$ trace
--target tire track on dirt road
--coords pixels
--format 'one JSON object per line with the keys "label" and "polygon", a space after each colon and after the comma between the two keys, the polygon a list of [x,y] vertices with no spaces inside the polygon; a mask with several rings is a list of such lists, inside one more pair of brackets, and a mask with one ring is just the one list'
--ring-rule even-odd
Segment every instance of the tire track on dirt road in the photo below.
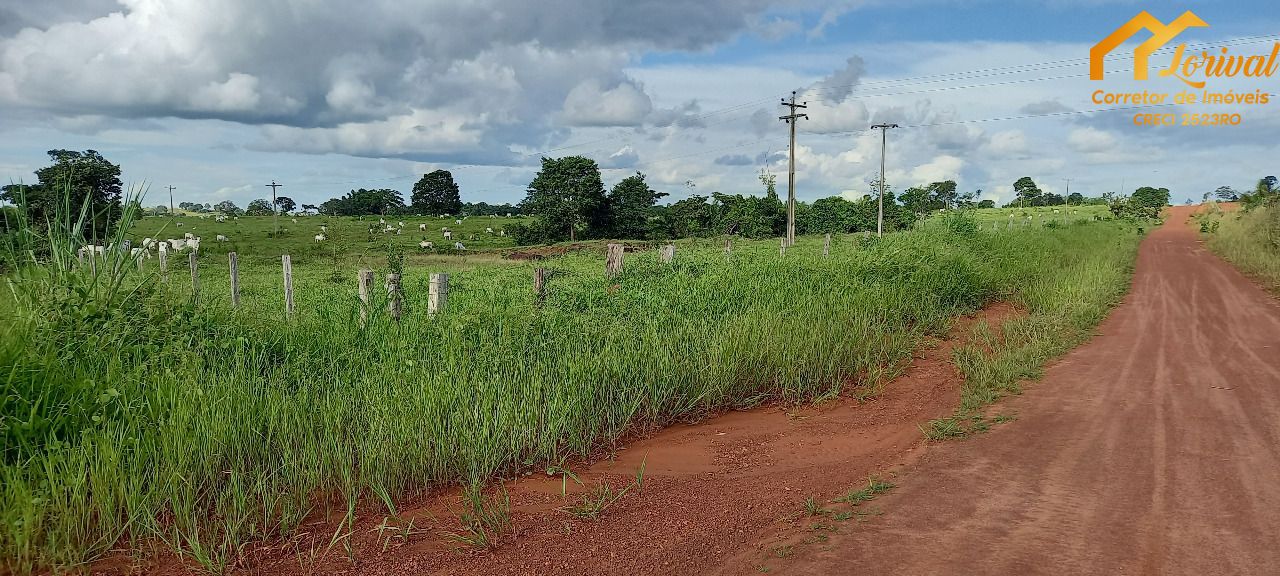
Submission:
{"label": "tire track on dirt road", "polygon": [[762,562],[760,550],[744,553],[720,569],[723,574],[748,573],[764,562],[777,574],[1280,574],[1280,303],[1233,268],[1204,249],[1186,221],[1195,207],[1178,207],[1141,245],[1131,293],[1100,327],[1098,336],[1047,369],[1044,378],[1021,396],[1004,402],[999,409],[1018,413],[1019,419],[972,438],[933,446],[901,475],[898,489],[876,502],[886,514],[831,537],[827,546],[813,548],[783,561]]}

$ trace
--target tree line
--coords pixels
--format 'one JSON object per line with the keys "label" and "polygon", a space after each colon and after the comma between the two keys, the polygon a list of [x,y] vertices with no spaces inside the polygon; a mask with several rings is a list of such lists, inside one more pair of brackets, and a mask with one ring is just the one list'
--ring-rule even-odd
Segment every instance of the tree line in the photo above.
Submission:
{"label": "tree line", "polygon": [[[584,156],[542,158],[540,169],[527,187],[525,198],[517,204],[463,203],[458,185],[448,170],[436,170],[422,176],[413,187],[408,202],[397,189],[356,189],[318,205],[297,203],[287,196],[277,196],[274,206],[268,199],[254,199],[243,210],[230,200],[214,203],[183,202],[178,206],[186,211],[239,215],[268,215],[278,212],[316,213],[336,216],[465,215],[524,215],[533,217],[507,228],[519,243],[526,244],[605,238],[665,240],[686,237],[733,235],[755,238],[778,236],[785,232],[786,211],[772,174],[760,173],[761,194],[694,193],[695,185],[687,183],[691,195],[673,203],[659,204],[669,194],[653,189],[639,171],[606,190],[598,163]],[[30,222],[48,222],[65,205],[77,214],[82,206],[87,207],[82,229],[87,238],[105,238],[122,210],[121,168],[95,151],[50,150],[51,165],[36,170],[37,184],[0,187],[0,200],[26,205]],[[884,192],[885,227],[891,230],[910,228],[919,219],[939,210],[996,207],[992,200],[977,200],[983,191],[960,192],[954,179],[910,187],[897,194],[890,185]],[[859,233],[876,229],[878,182],[870,181],[867,193],[853,199],[837,196],[797,203],[797,233]],[[1171,201],[1169,189],[1144,186],[1125,196],[1110,193],[1094,199],[1076,192],[1065,196],[1042,191],[1030,176],[1023,176],[1013,183],[1014,197],[1005,207],[1105,204],[1121,216],[1156,214]],[[1269,175],[1261,179],[1253,192],[1242,193],[1224,185],[1203,198],[1259,204],[1277,195],[1277,178]],[[167,206],[154,206],[148,213],[167,214]]]}

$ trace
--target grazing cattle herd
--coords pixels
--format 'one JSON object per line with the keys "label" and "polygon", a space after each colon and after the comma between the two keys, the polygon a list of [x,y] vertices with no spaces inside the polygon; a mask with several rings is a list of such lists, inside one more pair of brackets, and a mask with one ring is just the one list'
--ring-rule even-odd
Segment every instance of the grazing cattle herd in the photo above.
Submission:
{"label": "grazing cattle herd", "polygon": [[[78,250],[77,257],[82,260],[91,256],[104,257],[110,253],[126,253],[140,264],[142,260],[151,258],[160,253],[180,253],[199,252],[201,238],[194,233],[195,227],[190,227],[193,232],[184,232],[181,237],[164,239],[145,237],[138,246],[132,246],[129,240],[124,241],[122,246],[86,244]],[[397,221],[393,226],[383,218],[379,218],[377,224],[369,224],[368,234],[403,234],[403,230],[408,224],[404,221]],[[470,234],[463,238],[455,238],[455,231],[446,226],[440,229],[447,248],[452,241],[452,249],[459,251],[467,250],[462,239],[476,241],[480,239],[480,234]],[[323,243],[330,240],[329,225],[318,225],[319,233],[314,235],[314,243]],[[436,243],[424,235],[417,244],[420,251],[433,251],[437,249]],[[485,235],[505,237],[507,230],[490,226],[483,229]],[[239,218],[220,215],[208,216],[196,216],[196,218],[212,218],[220,223]],[[233,238],[224,234],[216,234],[215,241],[219,243],[231,242]],[[429,224],[418,223],[419,232],[428,232]],[[468,216],[453,219],[456,225],[462,225]],[[178,228],[189,227],[188,223],[177,221],[173,225]],[[292,222],[298,222],[298,218],[292,218]],[[490,215],[491,219],[498,216]]]}

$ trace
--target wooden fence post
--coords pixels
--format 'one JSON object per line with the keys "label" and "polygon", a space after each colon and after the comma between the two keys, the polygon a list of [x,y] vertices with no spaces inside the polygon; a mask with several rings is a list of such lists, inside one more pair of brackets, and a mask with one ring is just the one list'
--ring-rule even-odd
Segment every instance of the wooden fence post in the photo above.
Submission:
{"label": "wooden fence post", "polygon": [[160,270],[162,277],[162,281],[167,282],[168,279],[167,274],[167,259],[168,251],[166,250],[164,251],[158,251],[158,257]]}
{"label": "wooden fence post", "polygon": [[540,305],[545,301],[546,291],[546,268],[535,268],[533,272],[535,300],[536,304]]}
{"label": "wooden fence post", "polygon": [[787,244],[787,240],[785,236],[780,239],[780,256],[784,256],[786,250]]}
{"label": "wooden fence post", "polygon": [[228,255],[229,260],[230,282],[231,297],[233,308],[238,308],[240,303],[240,292],[238,274],[237,252],[229,252]]}
{"label": "wooden fence post", "polygon": [[386,275],[386,287],[388,298],[388,312],[392,319],[399,322],[401,317],[401,298],[400,275],[398,274],[390,273]]}
{"label": "wooden fence post", "polygon": [[823,252],[823,256],[825,257],[829,256],[830,247],[831,241],[831,234],[826,232],[824,239]]}
{"label": "wooden fence post", "polygon": [[668,244],[661,247],[660,252],[661,261],[665,263],[670,263],[673,261],[675,253],[675,248],[674,244]]}
{"label": "wooden fence post", "polygon": [[726,257],[730,256],[732,251],[732,237],[726,238],[725,245],[724,249]]}
{"label": "wooden fence post", "polygon": [[444,311],[447,304],[448,284],[448,274],[442,273],[433,273],[429,275],[429,286],[428,313],[433,315]]}
{"label": "wooden fence post", "polygon": [[198,277],[198,259],[197,252],[193,250],[189,255],[189,262],[192,284],[192,295],[198,299],[199,286]]}
{"label": "wooden fence post", "polygon": [[369,269],[361,269],[358,274],[358,280],[360,304],[359,317],[360,327],[363,328],[367,325],[369,313],[369,302],[373,286],[374,272]]}
{"label": "wooden fence post", "polygon": [[291,257],[288,255],[282,255],[282,263],[284,286],[285,310],[287,316],[292,315],[295,309],[294,304],[293,278],[292,274]]}
{"label": "wooden fence post", "polygon": [[623,245],[611,243],[607,245],[606,268],[606,277],[611,279],[617,276],[622,272],[623,262],[624,249]]}

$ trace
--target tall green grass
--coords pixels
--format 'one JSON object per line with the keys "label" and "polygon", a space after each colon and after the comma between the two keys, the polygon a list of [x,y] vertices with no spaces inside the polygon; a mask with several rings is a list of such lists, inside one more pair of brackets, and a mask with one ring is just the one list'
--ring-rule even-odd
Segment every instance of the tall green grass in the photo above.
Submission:
{"label": "tall green grass", "polygon": [[1110,221],[995,231],[941,222],[877,241],[838,236],[827,259],[821,256],[821,238],[804,238],[780,257],[776,242],[737,242],[727,258],[719,241],[681,242],[674,264],[662,264],[654,253],[628,254],[622,277],[605,280],[602,255],[581,253],[542,263],[553,270],[547,301],[538,307],[531,292],[531,264],[463,268],[453,272],[447,312],[436,317],[426,315],[426,268],[406,267],[404,322],[376,312],[367,328],[358,330],[355,276],[333,278],[324,259],[295,261],[299,314],[282,318],[278,267],[243,267],[243,308],[233,311],[226,300],[225,260],[204,257],[199,304],[191,296],[184,269],[178,266],[166,282],[129,265],[109,293],[83,289],[92,281],[84,266],[53,264],[27,268],[9,278],[13,322],[0,323],[4,442],[0,481],[0,562],[18,572],[83,564],[117,545],[135,547],[156,538],[215,572],[235,561],[244,543],[292,535],[304,517],[318,510],[352,511],[371,495],[401,497],[452,483],[470,483],[584,454],[625,434],[770,400],[805,401],[878,384],[903,368],[926,335],[942,333],[955,317],[999,300],[1014,300],[1047,317],[1098,318],[1130,262],[1136,237]]}
{"label": "tall green grass", "polygon": [[[1207,243],[1210,249],[1250,275],[1264,283],[1271,291],[1280,293],[1280,202],[1273,202],[1269,205],[1241,212],[1210,214],[1205,221],[1207,225],[1201,228],[1207,232],[1212,228],[1207,237]],[[1212,224],[1216,219],[1217,225]]]}

